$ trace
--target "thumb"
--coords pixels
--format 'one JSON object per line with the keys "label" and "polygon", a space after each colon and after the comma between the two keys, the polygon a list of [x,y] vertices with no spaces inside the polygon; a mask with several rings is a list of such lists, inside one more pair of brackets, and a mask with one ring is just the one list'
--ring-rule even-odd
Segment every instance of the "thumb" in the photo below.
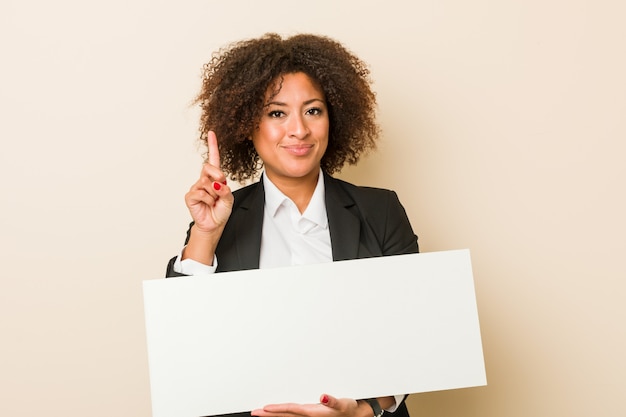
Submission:
{"label": "thumb", "polygon": [[213,189],[216,195],[214,207],[212,211],[213,219],[217,224],[224,224],[230,216],[234,202],[234,197],[228,185],[223,182],[213,182]]}
{"label": "thumb", "polygon": [[328,406],[326,407],[337,409],[339,404],[339,401],[334,397],[327,394],[322,394],[320,398],[320,403],[323,405]]}
{"label": "thumb", "polygon": [[215,181],[212,183],[212,187],[216,195],[216,201],[223,203],[229,208],[233,207],[232,206],[234,201],[234,197],[231,190],[226,181],[220,182]]}
{"label": "thumb", "polygon": [[219,199],[225,199],[228,203],[232,203],[234,197],[231,190],[226,181],[221,182],[213,181],[213,188]]}

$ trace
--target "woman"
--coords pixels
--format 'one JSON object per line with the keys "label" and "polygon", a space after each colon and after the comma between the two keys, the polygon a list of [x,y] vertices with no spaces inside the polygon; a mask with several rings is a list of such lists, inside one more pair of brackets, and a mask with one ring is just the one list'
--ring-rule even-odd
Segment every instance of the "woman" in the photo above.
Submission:
{"label": "woman", "polygon": [[[208,157],[198,180],[184,197],[193,220],[182,253],[168,263],[167,276],[194,275],[225,271],[273,267],[418,252],[417,238],[395,193],[388,190],[358,187],[330,176],[347,164],[355,164],[362,154],[374,148],[379,132],[375,117],[375,96],[370,87],[369,72],[364,63],[336,41],[317,35],[298,35],[284,39],[273,33],[260,38],[239,42],[219,51],[205,67],[202,90],[195,101],[202,107],[201,138],[208,148]],[[381,414],[383,409],[403,417],[408,416],[403,395],[364,400],[338,399],[323,393],[318,404],[274,404],[251,412],[258,417],[311,416],[339,417],[343,416],[370,417]],[[260,181],[233,192],[227,184],[227,175],[233,180],[242,182],[254,178],[262,170]]]}

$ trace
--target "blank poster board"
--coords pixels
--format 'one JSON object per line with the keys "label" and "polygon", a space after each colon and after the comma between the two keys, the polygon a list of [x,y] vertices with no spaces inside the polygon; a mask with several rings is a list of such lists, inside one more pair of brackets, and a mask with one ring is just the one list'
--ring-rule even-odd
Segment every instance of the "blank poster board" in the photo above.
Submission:
{"label": "blank poster board", "polygon": [[194,417],[248,411],[273,402],[317,403],[322,392],[338,397],[365,398],[486,385],[486,380],[469,250],[447,251],[374,258],[302,266],[221,273],[210,276],[146,280],[143,284],[153,417]]}

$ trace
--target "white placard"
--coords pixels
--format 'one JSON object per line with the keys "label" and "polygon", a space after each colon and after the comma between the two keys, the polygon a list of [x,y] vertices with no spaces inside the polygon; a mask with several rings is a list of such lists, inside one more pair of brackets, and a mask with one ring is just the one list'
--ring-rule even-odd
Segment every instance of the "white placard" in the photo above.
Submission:
{"label": "white placard", "polygon": [[486,379],[469,249],[344,261],[304,266],[220,273],[210,276],[147,280],[143,283],[153,417],[194,417],[248,411],[270,403],[294,402],[317,403],[322,392],[338,397],[364,398],[486,385]]}

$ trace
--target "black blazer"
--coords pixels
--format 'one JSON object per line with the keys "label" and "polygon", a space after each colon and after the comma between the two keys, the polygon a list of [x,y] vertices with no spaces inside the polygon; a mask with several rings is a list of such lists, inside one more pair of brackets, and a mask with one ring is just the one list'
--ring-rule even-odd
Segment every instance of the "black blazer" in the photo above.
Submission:
{"label": "black blazer", "polygon": [[[412,253],[418,253],[417,237],[412,229],[405,211],[394,191],[375,188],[356,186],[325,174],[325,196],[333,259],[334,261]],[[216,250],[218,262],[217,272],[253,269],[259,268],[260,248],[265,197],[263,183],[259,181],[234,192],[234,204],[232,212]],[[182,275],[173,271],[174,257],[168,264],[166,276],[170,277]],[[189,241],[190,225],[185,243]]]}
{"label": "black blazer", "polygon": [[[333,261],[413,253],[418,253],[417,237],[412,229],[405,211],[395,192],[383,189],[357,186],[324,174],[326,207],[329,225]],[[218,262],[217,272],[253,269],[259,269],[260,248],[265,197],[263,183],[259,181],[234,192],[234,204],[232,212],[216,250]],[[404,401],[392,415],[396,417],[409,417]],[[168,263],[166,277],[181,276],[173,270],[174,257]],[[190,225],[185,243],[189,241]],[[250,415],[244,412],[241,416]]]}

